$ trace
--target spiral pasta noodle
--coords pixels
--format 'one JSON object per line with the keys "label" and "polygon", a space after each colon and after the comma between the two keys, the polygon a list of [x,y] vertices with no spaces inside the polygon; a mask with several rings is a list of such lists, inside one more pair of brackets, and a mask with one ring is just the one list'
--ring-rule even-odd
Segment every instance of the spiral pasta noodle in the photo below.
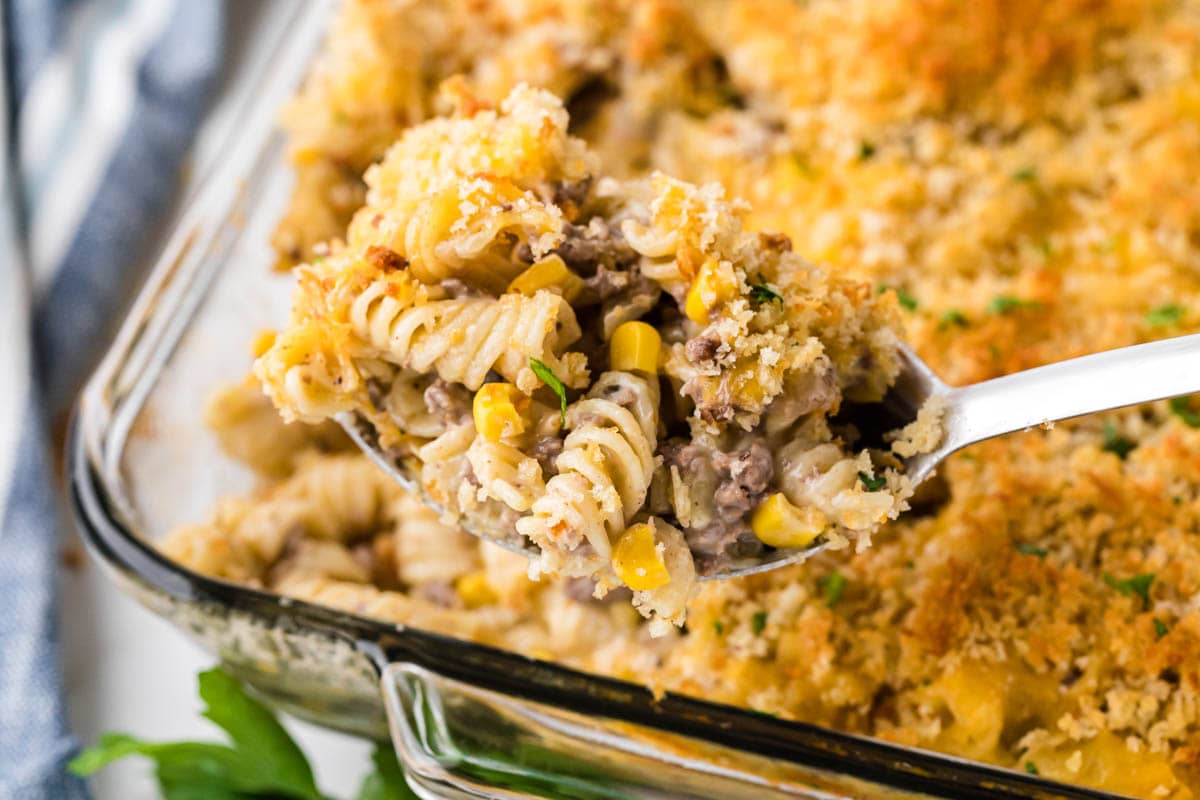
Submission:
{"label": "spiral pasta noodle", "polygon": [[421,372],[433,370],[445,380],[459,382],[473,390],[482,385],[490,369],[519,385],[529,382],[524,378],[530,358],[536,358],[547,364],[570,385],[581,385],[586,379],[585,358],[562,351],[581,336],[572,308],[558,295],[542,291],[530,297],[510,293],[499,298],[475,297],[443,300],[407,307],[389,293],[387,282],[377,280],[354,300],[349,316],[352,329],[376,350],[409,369]]}
{"label": "spiral pasta noodle", "polygon": [[[657,388],[634,374],[614,371],[602,374],[584,399],[577,401],[567,410],[567,427],[571,430],[556,461],[558,473],[546,483],[546,492],[531,505],[532,514],[518,521],[516,529],[543,548],[543,567],[551,571],[586,574],[600,561],[606,564],[611,554],[611,539],[620,533],[645,501],[654,469],[657,426]],[[585,541],[593,551],[560,564],[564,552],[575,550]]]}
{"label": "spiral pasta noodle", "polygon": [[461,481],[466,454],[475,436],[474,425],[467,423],[448,428],[446,432],[426,444],[416,452],[421,462],[421,482],[430,498],[443,508],[452,508],[460,495],[464,497],[470,493],[470,488]]}
{"label": "spiral pasta noodle", "polygon": [[400,494],[392,504],[392,515],[395,519],[393,537],[398,576],[407,586],[418,586],[430,583],[449,583],[462,575],[477,569],[480,565],[478,540],[461,530],[444,525],[437,519],[437,515],[415,495],[406,492]]}
{"label": "spiral pasta noodle", "polygon": [[541,468],[536,459],[526,455],[512,445],[502,442],[492,442],[477,436],[467,453],[474,475],[479,482],[481,495],[499,500],[515,511],[528,511],[533,502],[546,490]]}
{"label": "spiral pasta noodle", "polygon": [[347,539],[374,530],[383,524],[388,502],[400,489],[373,464],[350,453],[320,458],[309,456],[301,460],[298,470],[279,490],[279,496],[296,499],[304,504],[302,519],[307,531],[316,538]]}
{"label": "spiral pasta noodle", "polygon": [[531,192],[523,191],[512,182],[478,176],[462,184],[451,186],[433,193],[415,208],[403,227],[402,236],[393,237],[391,244],[402,255],[409,259],[411,272],[423,283],[435,284],[448,279],[458,279],[470,286],[498,294],[527,266],[512,257],[514,246],[528,242],[539,255],[554,246],[561,237],[562,214],[557,207],[540,202]]}

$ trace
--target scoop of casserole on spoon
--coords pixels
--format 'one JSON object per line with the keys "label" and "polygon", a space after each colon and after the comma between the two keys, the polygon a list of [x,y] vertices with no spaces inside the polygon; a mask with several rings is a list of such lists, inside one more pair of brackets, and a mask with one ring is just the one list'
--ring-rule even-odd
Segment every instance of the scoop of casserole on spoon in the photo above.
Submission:
{"label": "scoop of casserole on spoon", "polygon": [[[930,427],[936,439],[901,459],[904,471],[914,489],[933,474],[939,464],[958,450],[988,439],[1097,412],[1200,393],[1200,333],[1092,354],[961,387],[948,387],[905,345],[900,346],[903,367],[890,391],[879,404],[854,404],[843,417],[865,431],[882,432],[902,429],[916,421],[922,409],[934,418]],[[732,561],[719,571],[700,576],[701,580],[743,576],[798,563],[829,547],[829,543],[818,539],[805,548],[773,548],[754,558]],[[404,485],[419,490],[419,480],[380,449],[368,424],[350,414],[340,420],[352,438],[379,466]],[[510,549],[535,555],[533,545],[500,532],[476,529],[469,532]]]}

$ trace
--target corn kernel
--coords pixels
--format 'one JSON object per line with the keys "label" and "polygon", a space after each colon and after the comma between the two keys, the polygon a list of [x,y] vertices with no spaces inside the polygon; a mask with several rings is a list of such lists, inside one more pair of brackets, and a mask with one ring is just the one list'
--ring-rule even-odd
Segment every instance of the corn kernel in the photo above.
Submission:
{"label": "corn kernel", "polygon": [[686,296],[684,310],[687,317],[693,321],[701,324],[707,321],[710,311],[722,302],[732,297],[736,288],[727,278],[719,273],[720,266],[718,261],[708,260],[701,268]]}
{"label": "corn kernel", "polygon": [[312,147],[307,147],[294,150],[291,155],[292,162],[299,166],[309,165],[318,162],[322,157],[322,153],[318,148]]}
{"label": "corn kernel", "polygon": [[661,337],[653,327],[640,321],[631,321],[620,324],[613,333],[610,342],[610,364],[612,369],[622,371],[638,371],[656,375],[661,344]]}
{"label": "corn kernel", "polygon": [[827,526],[828,521],[824,513],[813,507],[798,508],[787,500],[783,493],[775,493],[756,508],[752,515],[750,523],[753,532],[761,541],[770,546],[791,548],[804,547],[812,543]]}
{"label": "corn kernel", "polygon": [[542,289],[558,292],[569,303],[573,302],[584,287],[583,280],[577,275],[570,271],[560,256],[550,255],[531,266],[511,281],[508,287],[508,292],[531,296]]}
{"label": "corn kernel", "polygon": [[657,548],[653,525],[642,523],[632,526],[622,533],[616,543],[613,553],[613,566],[618,576],[627,586],[636,591],[654,590],[669,582],[670,575]]}
{"label": "corn kernel", "polygon": [[255,337],[252,344],[252,353],[255,358],[261,357],[265,353],[273,347],[276,337],[276,332],[272,330],[267,329],[259,332]]}
{"label": "corn kernel", "polygon": [[484,571],[478,571],[461,576],[455,583],[455,588],[466,607],[471,609],[494,604],[498,601],[498,596],[491,586]]}
{"label": "corn kernel", "polygon": [[511,384],[498,382],[483,385],[476,394],[473,401],[473,418],[477,432],[489,441],[496,442],[505,437],[519,435],[526,430],[525,414],[530,400]]}

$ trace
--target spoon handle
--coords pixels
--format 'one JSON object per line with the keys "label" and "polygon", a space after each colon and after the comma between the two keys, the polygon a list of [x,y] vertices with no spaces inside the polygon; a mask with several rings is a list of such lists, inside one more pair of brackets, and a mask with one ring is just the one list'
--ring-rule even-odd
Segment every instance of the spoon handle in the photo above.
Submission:
{"label": "spoon handle", "polygon": [[1031,427],[1105,410],[1200,392],[1200,333],[1093,354],[950,390],[945,421],[947,435],[943,447],[950,452],[972,443]]}

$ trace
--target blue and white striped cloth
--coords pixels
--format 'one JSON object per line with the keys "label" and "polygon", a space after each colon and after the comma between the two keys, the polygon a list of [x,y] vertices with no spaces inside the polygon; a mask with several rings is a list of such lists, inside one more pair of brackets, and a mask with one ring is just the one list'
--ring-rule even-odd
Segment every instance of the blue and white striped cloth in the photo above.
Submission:
{"label": "blue and white striped cloth", "polygon": [[171,204],[180,168],[222,63],[223,0],[1,0],[4,55],[0,85],[4,114],[0,135],[4,156],[0,164],[0,800],[86,798],[86,787],[66,774],[63,766],[76,747],[65,722],[55,619],[55,593],[59,534],[64,521],[52,467],[50,426],[63,418],[81,381],[99,354],[138,276],[130,273],[142,257],[148,234]]}

